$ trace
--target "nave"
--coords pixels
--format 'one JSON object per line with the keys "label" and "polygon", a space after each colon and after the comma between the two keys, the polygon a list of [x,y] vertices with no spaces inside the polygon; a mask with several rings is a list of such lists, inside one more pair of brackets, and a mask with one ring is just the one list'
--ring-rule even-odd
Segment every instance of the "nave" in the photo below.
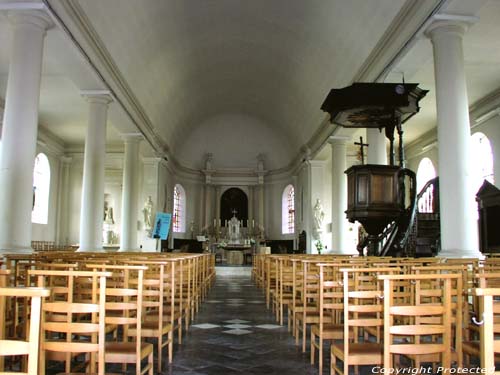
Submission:
{"label": "nave", "polygon": [[177,347],[174,353],[175,359],[172,366],[164,373],[169,375],[256,374],[282,374],[297,375],[318,374],[317,369],[309,364],[309,356],[301,353],[300,347],[295,346],[293,337],[287,332],[287,327],[278,325],[274,318],[274,314],[265,308],[265,294],[257,288],[251,279],[248,267],[217,267],[217,278],[195,320],[186,335],[182,345]]}

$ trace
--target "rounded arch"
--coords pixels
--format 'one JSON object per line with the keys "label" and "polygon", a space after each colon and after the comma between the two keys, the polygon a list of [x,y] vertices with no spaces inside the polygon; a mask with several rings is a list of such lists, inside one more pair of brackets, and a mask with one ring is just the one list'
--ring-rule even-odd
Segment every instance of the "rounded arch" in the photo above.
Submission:
{"label": "rounded arch", "polygon": [[486,180],[493,184],[494,184],[494,161],[491,143],[487,136],[481,132],[477,132],[471,135],[471,161],[473,168],[471,168],[471,181],[474,194],[478,191],[484,180]]}
{"label": "rounded arch", "polygon": [[436,177],[436,170],[433,163],[431,159],[427,157],[423,157],[418,165],[417,174],[417,191],[420,192],[420,191],[428,181]]}
{"label": "rounded arch", "polygon": [[233,187],[228,189],[221,195],[220,204],[220,210],[221,220],[223,224],[231,219],[235,215],[242,223],[247,223],[248,219],[248,198],[245,192],[239,188]]}
{"label": "rounded arch", "polygon": [[172,231],[177,233],[181,233],[186,231],[186,195],[185,190],[182,185],[176,184],[174,187],[173,208],[172,227]]}
{"label": "rounded arch", "polygon": [[[420,162],[417,171],[417,193],[420,193],[428,181],[436,177],[436,170],[430,158],[424,157]],[[418,212],[423,213],[432,213],[434,210],[435,201],[434,203],[434,185],[431,185],[417,202],[418,208]]]}
{"label": "rounded arch", "polygon": [[295,191],[293,185],[289,184],[284,188],[282,196],[282,234],[293,234],[295,231]]}
{"label": "rounded arch", "polygon": [[43,224],[48,224],[48,219],[49,196],[50,190],[50,180],[51,176],[50,165],[48,158],[44,153],[40,153],[36,156],[33,174],[33,195],[32,218],[32,223]]}

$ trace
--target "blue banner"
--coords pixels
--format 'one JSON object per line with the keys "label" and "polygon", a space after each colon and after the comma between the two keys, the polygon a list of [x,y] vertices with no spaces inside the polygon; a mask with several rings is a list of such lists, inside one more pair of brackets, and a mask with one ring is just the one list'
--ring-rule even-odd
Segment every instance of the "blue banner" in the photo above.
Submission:
{"label": "blue banner", "polygon": [[172,214],[169,213],[157,212],[155,218],[152,235],[153,238],[159,238],[163,240],[166,240],[168,236],[170,227]]}

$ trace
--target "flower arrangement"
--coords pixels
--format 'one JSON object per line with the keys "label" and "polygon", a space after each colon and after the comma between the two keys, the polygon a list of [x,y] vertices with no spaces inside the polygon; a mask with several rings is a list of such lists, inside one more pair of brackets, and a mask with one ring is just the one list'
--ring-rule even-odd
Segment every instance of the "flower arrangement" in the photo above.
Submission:
{"label": "flower arrangement", "polygon": [[324,247],[321,241],[322,240],[317,240],[315,243],[315,244],[317,251],[318,254],[322,254],[321,253]]}
{"label": "flower arrangement", "polygon": [[217,248],[225,248],[227,245],[227,243],[223,241],[222,241],[217,244]]}
{"label": "flower arrangement", "polygon": [[255,239],[251,238],[249,242],[250,242],[251,245],[254,245],[256,243]]}

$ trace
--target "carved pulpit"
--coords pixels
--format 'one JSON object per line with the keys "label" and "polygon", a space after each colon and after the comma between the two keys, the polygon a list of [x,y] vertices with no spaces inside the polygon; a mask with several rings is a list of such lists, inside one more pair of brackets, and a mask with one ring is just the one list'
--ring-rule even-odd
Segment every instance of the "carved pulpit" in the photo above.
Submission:
{"label": "carved pulpit", "polygon": [[[359,221],[363,226],[368,235],[369,255],[378,255],[378,245],[385,228],[392,222],[409,222],[410,211],[406,206],[405,191],[410,191],[411,206],[415,206],[416,182],[415,174],[404,167],[403,131],[401,125],[419,111],[418,101],[426,95],[427,91],[419,88],[417,84],[369,83],[355,83],[348,87],[340,89],[332,89],[322,105],[321,109],[329,113],[331,122],[348,128],[372,128],[385,129],[385,133],[390,142],[390,165],[356,165],[350,168],[345,172],[348,177],[348,208],[346,212],[348,220],[352,222]],[[399,136],[399,166],[395,166],[394,143],[394,133],[396,129]],[[363,147],[367,146],[360,137],[361,154],[363,159]],[[404,184],[409,179],[410,188]]]}

